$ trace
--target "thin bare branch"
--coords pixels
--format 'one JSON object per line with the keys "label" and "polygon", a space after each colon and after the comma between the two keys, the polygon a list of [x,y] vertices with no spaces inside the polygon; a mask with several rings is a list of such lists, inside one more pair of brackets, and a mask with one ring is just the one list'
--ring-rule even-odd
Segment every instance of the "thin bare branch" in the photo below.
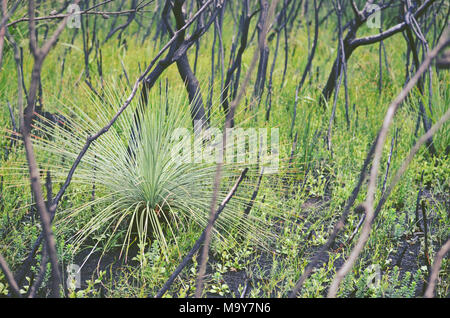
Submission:
{"label": "thin bare branch", "polygon": [[[161,289],[158,292],[154,298],[159,298],[163,296],[168,289],[169,289],[173,282],[182,270],[190,261],[196,252],[200,249],[201,245],[204,241],[206,236],[206,227],[199,238],[195,243],[192,248],[172,274]],[[248,168],[245,168],[236,182],[222,202],[219,206],[217,210],[214,215],[213,223],[215,222],[227,204],[231,199],[235,193],[241,182],[245,177],[248,171]]]}
{"label": "thin bare branch", "polygon": [[442,261],[442,260],[445,256],[450,250],[450,240],[449,238],[446,242],[440,249],[436,255],[433,265],[431,274],[429,280],[428,286],[424,295],[427,298],[433,298],[434,296],[434,291],[438,277]]}

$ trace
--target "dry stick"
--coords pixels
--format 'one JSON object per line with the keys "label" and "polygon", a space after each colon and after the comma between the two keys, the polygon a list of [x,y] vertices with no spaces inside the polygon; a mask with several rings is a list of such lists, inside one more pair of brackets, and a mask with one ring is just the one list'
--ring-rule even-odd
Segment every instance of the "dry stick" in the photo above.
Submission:
{"label": "dry stick", "polygon": [[104,40],[102,44],[105,44],[117,31],[121,30],[121,32],[126,28],[127,28],[129,24],[133,21],[136,15],[137,11],[137,0],[132,0],[130,14],[129,14],[126,22],[120,25],[109,31],[109,32]]}
{"label": "dry stick", "polygon": [[344,226],[345,221],[359,193],[361,186],[365,179],[368,166],[370,162],[375,149],[376,142],[378,138],[378,136],[372,144],[361,169],[357,184],[354,188],[351,195],[347,201],[340,219],[335,225],[332,232],[329,237],[326,243],[322,247],[319,252],[315,255],[311,262],[307,265],[302,275],[296,284],[293,290],[289,296],[290,298],[294,298],[300,291],[303,285],[303,284],[310,275],[315,267],[320,261],[323,255],[330,247],[333,243],[337,236]]}
{"label": "dry stick", "polygon": [[7,263],[1,254],[0,255],[0,267],[5,275],[6,278],[10,287],[15,295],[15,296],[20,297],[21,297],[21,294],[20,294],[18,285],[12,273],[9,268],[8,264]]}
{"label": "dry stick", "polygon": [[214,79],[215,67],[214,69],[215,63],[215,50],[218,26],[217,25],[217,16],[214,22],[214,36],[211,49],[211,74],[209,84],[209,88],[207,100],[207,113],[208,123],[211,116],[212,101],[214,88]]}
{"label": "dry stick", "polygon": [[[113,19],[111,24],[110,25],[110,29],[114,29],[118,20],[118,17],[120,16],[115,15]],[[121,2],[120,3],[117,9],[119,11],[121,11],[124,5],[126,0],[117,0]],[[85,0],[88,1],[90,0]]]}
{"label": "dry stick", "polygon": [[[159,298],[163,296],[167,291],[170,287],[176,278],[184,268],[191,260],[195,253],[200,249],[201,245],[204,241],[206,236],[206,227],[192,248],[189,252],[183,259],[179,266],[175,270],[169,278],[164,285],[158,292],[154,298]],[[222,212],[226,205],[231,199],[235,193],[238,187],[248,171],[248,168],[245,168],[236,182],[218,208],[214,215],[213,223],[216,221],[220,214]]]}
{"label": "dry stick", "polygon": [[287,73],[288,59],[289,48],[288,45],[288,30],[287,25],[289,17],[286,15],[287,7],[288,7],[290,3],[294,3],[293,6],[294,8],[295,4],[296,3],[289,1],[291,0],[285,0],[285,3],[282,11],[284,24],[282,28],[284,37],[284,64],[281,82],[280,87],[281,90],[285,81],[286,71]]}
{"label": "dry stick", "polygon": [[4,37],[6,35],[7,31],[7,27],[5,26],[12,14],[14,13],[18,6],[21,2],[21,0],[16,1],[16,2],[11,8],[9,12],[7,12],[7,1],[5,0],[1,0],[2,2],[1,6],[2,14],[2,18],[0,24],[0,67],[1,69],[3,58]]}
{"label": "dry stick", "polygon": [[244,211],[244,215],[247,216],[250,212],[254,204],[256,198],[258,194],[264,172],[264,167],[261,167],[261,171],[259,176],[258,179],[256,187],[252,195],[250,200],[247,204],[246,208]]}
{"label": "dry stick", "polygon": [[[375,151],[373,163],[369,180],[366,202],[364,203],[366,211],[366,220],[362,232],[356,245],[347,260],[337,273],[332,283],[328,292],[328,297],[335,297],[341,281],[345,277],[352,267],[365,245],[369,237],[374,217],[374,213],[373,204],[376,187],[376,179],[381,159],[383,147],[389,128],[398,107],[406,97],[410,90],[414,87],[421,76],[427,69],[433,59],[448,42],[448,34],[445,34],[435,48],[427,56],[417,72],[391,104],[388,109],[380,132]],[[420,146],[430,138],[450,116],[450,110],[448,110],[442,118],[425,134],[419,139],[404,162],[402,166],[398,171],[393,182],[391,184],[388,191],[389,194],[404,172]]]}
{"label": "dry stick", "polygon": [[[6,30],[6,35],[8,39],[12,45],[14,53],[14,58],[17,66],[18,88],[18,97],[19,115],[23,115],[22,113],[23,95],[22,88],[24,88],[24,84],[22,87],[23,82],[22,65],[21,57],[21,53],[13,37],[9,34],[8,30]],[[27,264],[31,264],[32,258],[28,257],[25,262],[27,262]],[[41,231],[39,243],[41,241],[44,236],[44,232],[42,232]],[[20,116],[20,118],[19,118],[22,123],[23,120],[23,116]],[[16,280],[20,283],[21,279]],[[24,276],[25,274],[24,275],[20,275],[19,278]],[[37,250],[38,246],[37,246],[35,251]]]}
{"label": "dry stick", "polygon": [[223,41],[222,33],[223,23],[223,19],[225,7],[225,5],[220,9],[219,16],[219,20],[215,22],[217,26],[218,35],[219,43],[219,54],[217,63],[219,64],[220,62],[221,84],[221,91],[223,91],[224,85],[225,64],[225,60],[224,62],[225,57]]}
{"label": "dry stick", "polygon": [[[449,21],[450,11],[450,5],[447,11],[446,18],[445,16],[444,21]],[[439,36],[437,38],[439,39],[443,33],[446,27],[445,22],[444,25],[440,31],[439,32]],[[433,41],[433,47],[435,42],[436,37],[435,35]]]}
{"label": "dry stick", "polygon": [[[241,64],[242,60],[242,56],[244,52],[248,45],[248,33],[251,19],[256,12],[252,14],[249,14],[249,4],[248,0],[242,4],[243,8],[241,20],[242,22],[239,27],[241,35],[240,42],[240,46],[234,58],[235,43],[237,46],[237,42],[233,43],[230,54],[230,65],[227,71],[226,77],[223,89],[221,92],[221,103],[225,114],[227,115],[230,111],[228,103],[229,95],[228,91],[233,87],[232,83],[233,77],[236,71],[236,78],[234,79],[235,83],[234,88],[237,89],[239,82]],[[231,121],[231,127],[235,126],[234,125],[233,121]]]}
{"label": "dry stick", "polygon": [[[208,224],[205,230],[205,242],[202,251],[198,275],[196,283],[196,288],[195,297],[200,299],[203,289],[203,281],[206,270],[206,265],[208,257],[209,247],[213,225],[215,208],[220,182],[223,163],[219,162],[216,169],[213,194],[210,208],[211,210]],[[279,0],[273,0],[270,6],[268,16],[264,23],[263,29],[260,35],[258,47],[254,52],[253,57],[245,78],[243,85],[242,85],[238,94],[231,104],[228,112],[226,116],[226,120],[224,130],[226,132],[227,128],[230,128],[233,120],[235,111],[243,96],[250,80],[251,75],[255,67],[258,55],[258,50],[262,45],[267,33],[269,24],[268,21],[272,19],[276,5]],[[223,150],[226,150],[226,133],[223,133]]]}
{"label": "dry stick", "polygon": [[[398,170],[394,179],[387,189],[382,195],[379,201],[375,210],[373,219],[375,219],[378,215],[380,213],[381,209],[395,186],[399,181],[404,172],[405,172],[408,165],[422,144],[426,142],[427,138],[435,133],[432,133],[423,135],[415,145],[407,159],[404,161],[402,167]],[[435,125],[441,125],[450,118],[450,114],[445,114],[442,122]],[[362,220],[365,220],[366,215],[364,215]],[[418,196],[418,202],[420,197]],[[359,223],[358,226],[362,226]],[[428,232],[425,229],[424,232]],[[363,205],[361,206],[365,209]],[[353,235],[357,233],[353,233]]]}
{"label": "dry stick", "polygon": [[[110,107],[113,108],[113,105],[100,94],[93,86],[89,80],[90,77],[87,72],[87,77],[84,82],[88,87],[94,94],[95,95],[100,99],[102,103],[106,103],[109,104]],[[87,71],[87,68],[86,69]]]}
{"label": "dry stick", "polygon": [[[296,297],[297,293],[301,290],[303,284],[306,280],[311,274],[313,269],[319,262],[321,257],[328,249],[334,241],[337,236],[339,232],[343,227],[346,219],[349,213],[350,209],[355,201],[360,189],[363,182],[366,176],[366,171],[371,159],[375,149],[375,146],[379,137],[379,133],[369,151],[365,160],[359,176],[358,182],[353,190],[351,195],[347,202],[342,215],[340,219],[336,224],[329,238],[325,244],[321,249],[314,257],[312,261],[308,264],[299,280],[291,293],[289,297]],[[377,213],[382,208],[380,203],[378,208],[377,206]],[[390,193],[390,188],[389,186],[387,193]]]}
{"label": "dry stick", "polygon": [[[375,35],[358,38],[356,38],[356,33],[362,24],[366,22],[369,16],[366,10],[369,0],[360,12],[353,1],[351,2],[354,12],[355,10],[355,19],[351,22],[349,31],[344,39],[345,46],[345,50],[348,50],[346,57],[348,60],[354,51],[360,46],[373,44],[386,39],[404,30],[407,26],[406,22],[399,23],[385,31]],[[336,59],[328,78],[327,83],[322,92],[325,100],[328,101],[332,94],[335,88],[335,72],[340,72],[341,68],[339,66],[340,62]],[[414,17],[417,18],[423,15],[427,10],[436,0],[426,0],[414,13]],[[380,10],[383,10],[387,8],[391,5],[392,1],[380,6]]]}
{"label": "dry stick", "polygon": [[339,77],[340,78],[336,78],[336,83],[337,83],[335,91],[334,99],[328,127],[326,140],[327,142],[327,150],[329,150],[331,154],[333,153],[332,148],[332,129],[333,123],[335,119],[338,96],[338,95],[342,82],[343,74],[342,76],[342,71],[344,67],[342,64],[341,69],[341,71]]}
{"label": "dry stick", "polygon": [[[193,73],[186,52],[177,59],[176,63],[179,74],[185,85],[189,97],[189,101],[192,105],[191,111],[192,121],[196,121],[201,123],[201,128],[205,128],[206,126],[204,105],[199,82],[195,75],[195,66]],[[181,28],[185,22],[184,14],[182,8],[184,0],[175,2],[172,8],[172,11],[176,21],[176,25],[177,29]],[[196,29],[199,31],[203,28],[203,23],[198,23],[201,18],[197,20],[198,24]],[[168,28],[169,34],[173,32],[170,27],[169,23],[166,21]],[[180,41],[184,41],[185,33],[182,33]],[[211,23],[215,21],[216,17],[214,16],[211,21]],[[198,43],[198,37],[195,42]]]}
{"label": "dry stick", "polygon": [[[379,78],[378,85],[379,95],[381,95],[383,86],[383,67],[382,63],[383,63],[382,59],[383,49],[383,41],[380,41],[379,44],[379,53],[378,51],[379,57]],[[382,32],[382,27],[380,27],[379,31]],[[381,26],[383,22],[380,22],[380,24]],[[382,18],[382,15],[381,16]]]}
{"label": "dry stick", "polygon": [[9,111],[12,127],[11,139],[9,144],[9,148],[7,145],[5,148],[5,161],[8,159],[10,152],[16,143],[18,139],[17,134],[18,130],[16,125],[14,113],[12,108],[8,100],[7,99],[7,104]]}
{"label": "dry stick", "polygon": [[[420,64],[419,59],[419,55],[415,43],[413,36],[413,32],[410,30],[416,30],[413,26],[412,21],[414,21],[414,18],[408,11],[405,15],[405,20],[408,24],[406,31],[406,36],[407,42],[410,48],[413,58],[413,67],[417,68]],[[430,120],[427,115],[422,99],[419,99],[419,103],[418,122],[419,124],[420,118],[422,118],[423,126],[426,132],[429,128],[430,124],[429,122]],[[425,96],[423,79],[421,76],[418,81],[417,86],[421,96],[423,97]],[[436,151],[432,139],[428,143],[428,144],[431,155],[436,155]],[[415,31],[416,36],[420,38],[420,34]],[[416,129],[420,128],[417,124]]]}
{"label": "dry stick", "polygon": [[434,296],[434,291],[437,279],[438,279],[439,271],[441,266],[442,260],[445,256],[450,250],[450,240],[449,238],[446,242],[440,249],[436,255],[434,261],[431,274],[429,280],[428,286],[424,295],[424,297],[429,298],[433,298]]}
{"label": "dry stick", "polygon": [[[105,17],[111,15],[129,15],[133,13],[142,12],[144,7],[152,3],[154,1],[151,1],[135,9],[119,11],[114,11],[110,12],[106,11],[90,11],[95,8],[110,2],[114,0],[108,0],[101,3],[95,5],[88,9],[80,11],[75,13],[78,15],[101,15]],[[71,16],[74,13],[68,13],[66,14],[58,14],[46,16],[37,17],[33,20],[37,21],[49,20],[58,19],[63,19]],[[18,23],[29,21],[31,19],[24,17],[17,20],[11,22],[7,24],[7,28],[8,27],[12,26]],[[19,3],[22,1],[18,1]]]}
{"label": "dry stick", "polygon": [[[412,16],[411,19],[412,25],[411,23],[412,29],[416,35],[416,36],[421,42],[425,53],[428,53],[429,49],[429,46],[424,34],[421,30],[420,26],[416,19]],[[429,69],[429,82],[428,80],[429,86],[429,93],[428,91],[429,101],[428,105],[430,113],[432,115],[433,115],[432,106],[432,96],[433,92],[432,87],[432,67],[430,64]]]}
{"label": "dry stick", "polygon": [[[188,92],[190,102],[194,99],[197,101],[201,101],[200,97],[195,99],[196,94],[191,92],[198,92],[198,83],[190,68],[186,55],[187,50],[206,32],[214,21],[217,14],[217,10],[213,11],[207,23],[197,27],[193,33],[189,38],[185,38],[185,30],[186,28],[182,11],[182,4],[178,1],[173,7],[172,11],[177,22],[177,32],[174,33],[169,23],[170,20],[166,13],[171,7],[167,1],[162,14],[163,24],[169,36],[178,33],[177,42],[170,46],[169,52],[167,54],[144,80],[144,88],[141,93],[141,103],[146,106],[148,99],[148,92],[153,86],[159,77],[171,64],[176,62],[181,77],[185,77],[193,76],[188,80],[184,80]],[[191,116],[193,121],[198,120],[203,122],[204,112],[203,106],[201,107],[202,113],[196,110],[201,108],[196,106],[202,104],[201,102],[191,103]],[[131,138],[134,139],[140,136],[140,126],[138,123],[140,116],[136,111],[134,115],[134,120],[137,124],[137,129],[131,131]],[[224,2],[216,2],[216,8],[220,8]],[[200,12],[205,6],[195,15],[200,17]],[[133,154],[132,150],[128,149],[131,156]]]}
{"label": "dry stick", "polygon": [[[145,70],[136,81],[134,85],[131,93],[107,125],[106,125],[94,135],[88,136],[84,145],[80,151],[69,172],[64,183],[55,197],[49,209],[51,221],[53,219],[59,202],[70,184],[74,173],[81,161],[81,160],[89,148],[92,142],[108,131],[118,118],[129,105],[136,94],[140,83],[141,83],[156,63],[156,62],[161,56],[171,45],[177,38],[181,32],[187,28],[192,24],[202,11],[204,11],[213,0],[208,0],[186,24],[183,28],[174,32],[174,35],[159,52],[153,59]],[[32,259],[40,245],[43,235],[41,234],[35,242],[32,249],[24,263],[19,275],[19,281],[21,281],[28,271],[31,264]]]}
{"label": "dry stick", "polygon": [[[14,54],[13,56],[16,64],[18,92],[17,93],[17,104],[19,108],[19,112],[22,112],[23,96],[23,91],[24,86],[22,86],[23,80],[21,53],[19,50],[18,46],[13,37],[9,33],[6,29],[6,35],[13,49]],[[37,250],[43,237],[42,231],[39,237],[39,245],[34,244],[33,249],[33,255],[29,255],[24,262],[28,267],[31,266],[32,258]],[[16,277],[16,281],[20,284],[26,274],[25,271],[21,271],[21,273]],[[19,118],[20,121],[20,115]]]}
{"label": "dry stick", "polygon": [[[204,119],[205,115],[203,105],[201,98],[195,98],[196,94],[191,92],[199,92],[197,80],[190,69],[186,54],[187,51],[195,42],[199,38],[206,32],[214,21],[217,14],[217,10],[214,11],[206,24],[201,27],[196,28],[195,32],[186,39],[184,29],[186,28],[182,12],[182,4],[178,3],[172,10],[177,21],[177,32],[174,33],[169,24],[169,19],[163,18],[166,28],[166,32],[171,36],[174,34],[179,34],[177,42],[172,44],[166,56],[160,60],[149,75],[144,78],[144,86],[141,92],[141,103],[147,106],[148,98],[148,91],[152,88],[156,81],[161,75],[171,64],[176,62],[181,77],[188,75],[193,75],[189,81],[185,81],[190,101],[196,100],[196,103],[192,102],[190,107],[193,124],[200,123],[204,126],[208,123]],[[130,137],[133,143],[140,135],[140,117],[139,112],[135,111],[134,117],[134,121],[136,125],[136,129],[131,129]],[[134,152],[129,145],[127,151],[131,157],[134,156]],[[169,10],[169,2],[166,2],[164,11]],[[217,3],[217,8],[221,7],[223,3]],[[191,86],[193,83],[195,87]],[[201,16],[197,14],[196,16]]]}
{"label": "dry stick", "polygon": [[382,194],[384,194],[386,188],[386,184],[389,173],[389,171],[391,163],[394,146],[396,138],[396,135],[394,135],[391,140],[391,146],[389,155],[388,160],[386,166],[386,170],[384,179],[382,189]]}
{"label": "dry stick", "polygon": [[291,150],[290,158],[289,159],[289,169],[293,168],[292,167],[293,160],[294,158],[294,154],[297,147],[298,131],[296,131],[296,134],[295,134]]}
{"label": "dry stick", "polygon": [[[260,173],[256,187],[252,195],[250,200],[247,204],[245,209],[244,212],[245,217],[247,217],[251,210],[254,204],[254,202],[258,194],[264,172],[264,166],[261,166],[260,169]],[[259,157],[260,158],[261,156],[261,150],[260,148]],[[294,151],[294,147],[295,147],[293,144],[293,148],[292,151]],[[260,140],[261,142],[263,141],[261,140]]]}

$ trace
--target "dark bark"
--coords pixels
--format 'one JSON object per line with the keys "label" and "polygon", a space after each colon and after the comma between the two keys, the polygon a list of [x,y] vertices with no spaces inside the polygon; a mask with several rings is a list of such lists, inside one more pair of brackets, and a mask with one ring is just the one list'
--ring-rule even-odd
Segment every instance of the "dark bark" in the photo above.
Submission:
{"label": "dark bark", "polygon": [[[349,23],[349,30],[344,39],[344,50],[347,63],[354,50],[360,46],[373,44],[386,39],[406,29],[408,23],[404,22],[400,23],[389,29],[376,35],[360,38],[356,38],[357,31],[361,25],[366,22],[370,14],[363,9],[361,12],[357,8],[353,7],[355,14],[355,18]],[[340,59],[336,58],[326,84],[322,91],[322,95],[324,100],[328,101],[334,91],[336,83],[335,79],[339,76],[342,68]],[[427,0],[419,7],[413,15],[416,19],[424,14],[427,10],[436,0]],[[391,5],[391,2],[381,6],[380,10],[385,9]]]}
{"label": "dark bark", "polygon": [[317,7],[316,0],[314,0],[315,14],[314,12],[315,20],[315,26],[314,35],[313,46],[310,53],[308,57],[307,65],[306,65],[300,81],[296,88],[295,97],[294,107],[290,133],[290,137],[292,137],[295,123],[296,115],[296,111],[298,100],[298,96],[299,92],[303,86],[307,75],[310,71],[315,54],[317,46],[318,39],[319,33],[319,13],[320,7]]}

